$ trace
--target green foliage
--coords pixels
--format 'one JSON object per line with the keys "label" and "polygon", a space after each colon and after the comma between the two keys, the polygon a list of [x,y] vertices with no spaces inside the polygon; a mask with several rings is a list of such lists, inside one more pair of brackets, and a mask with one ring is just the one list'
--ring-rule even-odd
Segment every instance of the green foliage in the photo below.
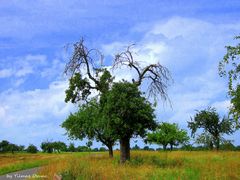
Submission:
{"label": "green foliage", "polygon": [[[97,92],[104,96],[109,89],[113,79],[109,71],[104,68],[93,68],[93,71],[95,71],[95,76],[93,77],[90,72],[89,68],[89,59],[82,59],[80,63],[85,64],[88,68],[88,78],[82,78],[82,74],[74,72],[73,76],[69,79],[69,87],[66,91],[66,102],[70,101],[73,103],[77,103],[82,100],[88,102],[79,107],[79,111],[73,114],[70,114],[68,118],[62,123],[62,127],[66,129],[69,137],[73,139],[79,139],[81,140],[86,137],[89,139],[94,139],[94,138],[98,141],[100,141],[110,149],[111,149],[115,142],[116,138],[113,133],[110,127],[108,122],[110,119],[106,116],[103,117],[101,110],[100,105],[104,105],[102,101],[98,102],[96,98],[92,98],[88,101],[87,99],[91,92],[97,90]],[[90,84],[90,80],[94,82],[92,87]],[[84,47],[82,50],[85,51]],[[72,63],[75,64],[75,62]]]}
{"label": "green foliage", "polygon": [[101,93],[108,91],[113,80],[113,78],[110,73],[109,71],[104,68],[95,69],[96,73],[96,77],[95,79],[96,83],[94,87],[90,84],[90,80],[82,75],[80,72],[74,73],[72,77],[69,80],[69,86],[67,90],[65,91],[66,95],[65,102],[69,102],[69,101],[73,103],[77,103],[81,101],[87,101],[89,96],[92,92],[92,90],[97,90]]}
{"label": "green foliage", "polygon": [[104,117],[111,119],[111,121],[109,121],[110,127],[113,131],[118,137],[118,138],[127,137],[131,138],[133,136],[138,136],[145,137],[147,129],[152,130],[156,127],[156,123],[154,120],[155,116],[154,114],[154,110],[151,105],[149,101],[147,101],[145,97],[143,97],[137,86],[135,84],[126,82],[114,83],[112,88],[107,94],[107,96],[101,98],[105,103],[103,110]]}
{"label": "green foliage", "polygon": [[24,146],[19,146],[15,144],[11,143],[6,140],[2,140],[2,142],[0,142],[0,152],[13,152],[11,153],[22,151],[24,150]]}
{"label": "green foliage", "polygon": [[135,146],[131,149],[134,150],[140,150],[140,148],[136,143]]}
{"label": "green foliage", "polygon": [[67,146],[64,142],[56,141],[58,142],[53,142],[52,144],[53,150],[59,152],[57,153],[62,152],[66,152],[67,150]]}
{"label": "green foliage", "polygon": [[99,150],[100,151],[106,151],[108,150],[104,147],[100,147]]}
{"label": "green foliage", "polygon": [[[223,58],[223,59],[219,64],[219,75],[222,77],[228,77],[228,83],[229,89],[228,93],[231,99],[231,103],[232,105],[230,108],[230,113],[236,121],[237,122],[237,126],[239,126],[240,112],[240,86],[239,82],[240,76],[240,62],[239,64],[240,56],[240,43],[239,43],[235,46],[226,46],[227,52]],[[238,40],[240,39],[240,36],[236,36],[235,39]]]}
{"label": "green foliage", "polygon": [[51,142],[45,141],[47,142],[42,142],[41,145],[41,149],[44,151],[42,152],[52,153],[53,151],[53,143]]}
{"label": "green foliage", "polygon": [[37,153],[38,151],[37,147],[32,144],[31,144],[27,147],[26,151],[29,153]]}
{"label": "green foliage", "polygon": [[58,152],[58,153],[62,152],[66,152],[67,150],[67,146],[64,142],[58,141],[54,142],[50,142],[46,141],[47,142],[42,142],[41,147],[41,148],[43,151],[44,152],[50,153],[54,152]]}
{"label": "green foliage", "polygon": [[69,152],[75,152],[76,150],[75,145],[74,147],[74,143],[70,143],[68,149]]}
{"label": "green foliage", "polygon": [[9,151],[9,145],[10,143],[8,141],[4,140],[1,142],[0,143],[0,152],[5,152]]}
{"label": "green foliage", "polygon": [[90,148],[93,144],[92,141],[88,141],[86,144],[86,145],[90,150]]}
{"label": "green foliage", "polygon": [[18,145],[18,150],[21,152],[23,152],[25,148],[25,146],[24,145],[20,145],[19,147]]}
{"label": "green foliage", "polygon": [[236,150],[235,146],[233,145],[231,141],[227,140],[229,141],[225,141],[220,145],[220,149],[222,150],[226,150],[231,151]]}
{"label": "green foliage", "polygon": [[96,99],[92,99],[88,104],[85,104],[80,107],[78,112],[69,115],[69,117],[62,123],[62,127],[66,129],[67,131],[68,136],[73,139],[81,139],[81,140],[86,137],[89,139],[93,139],[94,138],[99,141],[100,141],[109,148],[115,144],[116,138],[114,133],[109,124],[110,119],[106,116],[103,116],[103,114],[101,111],[100,103],[97,102]]}
{"label": "green foliage", "polygon": [[[80,152],[87,152],[91,150],[89,147],[85,146],[78,146],[75,150],[75,151]],[[72,150],[71,151],[73,152],[73,147],[71,148]]]}
{"label": "green foliage", "polygon": [[223,134],[231,134],[234,132],[231,120],[225,117],[224,117],[221,121],[219,116],[217,113],[215,108],[213,108],[209,107],[208,109],[197,111],[196,115],[188,122],[188,126],[192,131],[192,136],[194,137],[196,133],[197,129],[202,128],[204,129],[204,134],[200,135],[198,139],[199,142],[205,142],[210,145],[210,149],[213,145],[218,149],[219,149],[221,138]]}
{"label": "green foliage", "polygon": [[214,143],[213,135],[212,137],[209,133],[205,132],[197,136],[196,141],[197,144],[203,144],[205,148],[208,148],[212,150],[213,148],[213,141]]}
{"label": "green foliage", "polygon": [[172,149],[173,146],[177,146],[180,144],[184,144],[188,142],[189,140],[189,138],[186,131],[178,128],[177,124],[172,124],[164,122],[158,126],[157,130],[152,133],[149,133],[147,137],[146,141],[152,143],[156,143],[162,145],[163,145],[164,151],[169,143],[170,144]]}
{"label": "green foliage", "polygon": [[15,151],[19,151],[19,147],[17,145],[13,144],[9,144],[8,146],[9,152],[10,150],[13,154]]}
{"label": "green foliage", "polygon": [[[124,161],[130,158],[130,138],[137,135],[144,137],[147,129],[153,130],[156,126],[152,106],[142,95],[138,89],[144,80],[149,80],[149,95],[153,95],[155,99],[159,94],[164,100],[169,99],[166,92],[169,84],[168,82],[171,78],[169,71],[159,63],[149,65],[145,67],[141,67],[139,63],[133,59],[132,53],[129,46],[126,51],[116,55],[112,67],[114,69],[121,66],[126,66],[137,72],[137,79],[132,79],[132,83],[122,82],[113,84],[113,80],[114,78],[108,70],[103,67],[102,55],[97,49],[88,49],[84,44],[83,39],[73,44],[73,54],[66,65],[65,72],[68,76],[70,73],[69,87],[66,91],[66,95],[65,102],[81,103],[81,106],[78,112],[70,115],[62,125],[67,131],[69,137],[77,139],[82,139],[86,137],[90,139],[96,139],[104,144],[108,147],[110,156],[111,158],[112,147],[117,139],[120,139],[121,159]],[[93,93],[98,95],[93,98],[89,95]],[[99,67],[99,61],[100,60],[101,64]]]}

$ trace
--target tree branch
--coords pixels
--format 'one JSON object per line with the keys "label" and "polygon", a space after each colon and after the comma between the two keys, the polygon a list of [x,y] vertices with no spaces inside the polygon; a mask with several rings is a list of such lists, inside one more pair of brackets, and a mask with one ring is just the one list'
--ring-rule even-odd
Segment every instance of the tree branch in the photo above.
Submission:
{"label": "tree branch", "polygon": [[160,63],[155,64],[151,64],[147,66],[142,68],[139,63],[138,61],[134,60],[132,51],[129,49],[134,45],[130,45],[132,46],[127,47],[127,50],[120,53],[115,56],[114,64],[113,65],[113,69],[115,69],[122,66],[126,66],[136,71],[138,76],[137,79],[132,79],[133,83],[136,83],[137,87],[141,85],[144,79],[145,79],[151,82],[150,83],[148,90],[149,95],[155,97],[160,94],[161,98],[165,100],[169,99],[167,93],[167,89],[170,84],[169,82],[173,81],[172,80],[171,75],[168,69],[160,64]]}

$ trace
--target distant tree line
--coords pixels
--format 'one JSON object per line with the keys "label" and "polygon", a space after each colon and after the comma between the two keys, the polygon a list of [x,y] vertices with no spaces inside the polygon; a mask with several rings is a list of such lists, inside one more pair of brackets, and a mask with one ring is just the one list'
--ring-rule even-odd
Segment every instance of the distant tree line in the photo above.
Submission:
{"label": "distant tree line", "polygon": [[[87,152],[92,151],[96,152],[101,151],[106,151],[108,150],[104,147],[96,148],[91,149],[92,143],[90,141],[86,143],[86,146],[79,146],[75,147],[74,143],[70,143],[68,147],[64,142],[58,141],[53,142],[45,141],[46,142],[42,142],[40,146],[43,153],[51,153],[70,152]],[[16,152],[22,152],[35,153],[39,152],[38,148],[35,145],[31,144],[27,147],[26,147],[23,145],[18,145],[11,143],[10,142],[6,140],[2,140],[0,143],[0,153],[9,153],[9,152],[14,154]]]}
{"label": "distant tree line", "polygon": [[37,153],[38,150],[37,147],[31,144],[30,144],[26,149],[24,145],[18,145],[11,143],[10,142],[6,140],[2,140],[0,143],[0,153],[3,153],[10,152],[14,154],[14,152],[25,152],[23,151],[31,153]]}

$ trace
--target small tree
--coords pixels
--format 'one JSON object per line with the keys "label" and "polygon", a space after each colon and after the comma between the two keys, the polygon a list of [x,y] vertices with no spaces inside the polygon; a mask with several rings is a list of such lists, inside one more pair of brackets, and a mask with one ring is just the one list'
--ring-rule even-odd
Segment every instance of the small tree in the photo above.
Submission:
{"label": "small tree", "polygon": [[42,142],[41,145],[41,149],[44,151],[42,152],[52,153],[53,151],[53,146],[54,146],[52,142],[51,142],[45,141],[47,142]]}
{"label": "small tree", "polygon": [[29,153],[37,153],[38,151],[37,147],[32,144],[31,144],[27,147],[26,151]]}
{"label": "small tree", "polygon": [[15,153],[13,152],[19,151],[19,147],[15,144],[10,143],[8,146],[8,150],[12,152],[13,155]]}
{"label": "small tree", "polygon": [[171,151],[173,148],[173,146],[178,146],[176,145],[187,143],[189,139],[189,138],[186,131],[178,128],[177,124],[172,124],[164,122],[165,123],[162,123],[158,126],[157,130],[152,133],[149,133],[146,140],[148,141],[146,142],[154,143],[158,144],[163,145],[163,149],[166,150],[168,144],[170,144]]}
{"label": "small tree", "polygon": [[205,132],[197,136],[195,143],[196,141],[196,143],[201,145],[201,144],[206,148],[211,149],[209,150],[213,150],[214,146],[214,140],[212,135],[207,132]]}
{"label": "small tree", "polygon": [[[76,149],[76,151],[81,152],[85,152],[89,151],[88,147],[86,146],[78,146]],[[72,149],[73,149],[73,148],[72,147]]]}
{"label": "small tree", "polygon": [[198,111],[194,117],[195,118],[191,118],[191,121],[188,122],[188,127],[191,129],[193,138],[198,128],[203,128],[204,132],[205,133],[211,137],[207,138],[212,140],[209,141],[212,142],[216,149],[219,150],[220,141],[223,134],[231,134],[234,132],[231,120],[225,117],[222,118],[222,121],[216,111],[216,109],[214,108],[209,107],[209,108],[204,110]]}
{"label": "small tree", "polygon": [[67,150],[67,146],[64,142],[56,141],[58,142],[53,142],[52,145],[55,152],[56,150],[59,154],[62,150],[62,152],[66,152]]}
{"label": "small tree", "polygon": [[74,143],[70,143],[68,149],[69,152],[75,152],[76,150]]}
{"label": "small tree", "polygon": [[91,146],[93,145],[92,141],[88,141],[86,144],[87,148],[88,146],[89,151],[91,151]]}
{"label": "small tree", "polygon": [[0,142],[0,152],[5,152],[9,151],[9,145],[10,143],[6,140],[2,140],[2,142]]}
{"label": "small tree", "polygon": [[19,149],[20,152],[24,151],[25,147],[24,145],[20,145],[18,149]]}

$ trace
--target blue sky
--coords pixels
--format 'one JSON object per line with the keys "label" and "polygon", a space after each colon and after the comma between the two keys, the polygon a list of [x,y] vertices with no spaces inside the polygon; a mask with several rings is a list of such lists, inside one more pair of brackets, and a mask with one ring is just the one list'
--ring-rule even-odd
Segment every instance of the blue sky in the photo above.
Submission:
{"label": "blue sky", "polygon": [[[187,122],[194,114],[196,109],[202,109],[208,106],[215,106],[221,115],[227,114],[227,108],[230,104],[227,95],[227,80],[218,76],[218,63],[226,52],[224,45],[235,45],[233,37],[240,34],[240,2],[236,0],[227,1],[223,0],[215,1],[204,0],[200,1],[164,1],[153,0],[149,1],[137,0],[108,0],[101,1],[71,0],[67,1],[55,0],[37,0],[33,1],[1,0],[0,5],[0,131],[0,140],[6,139],[13,143],[27,145],[31,143],[38,145],[45,140],[60,140],[69,143],[68,138],[64,136],[65,132],[60,126],[69,113],[76,109],[74,105],[64,103],[64,91],[67,87],[67,80],[63,75],[63,70],[69,54],[64,47],[69,43],[77,42],[83,36],[88,46],[100,49],[106,55],[105,64],[111,64],[112,56],[119,51],[123,50],[127,45],[135,43],[136,58],[147,63],[153,63],[158,61],[171,71],[174,82],[169,89],[169,96],[172,102],[172,108],[159,102],[156,112],[159,121],[177,122],[181,128],[187,129]],[[131,79],[132,73],[123,69],[113,73],[119,78]],[[240,132],[228,137],[234,141],[236,145],[240,145]],[[75,141],[76,144],[84,144],[85,142]],[[139,141],[140,146],[144,145]],[[102,144],[94,144],[98,146]]]}

